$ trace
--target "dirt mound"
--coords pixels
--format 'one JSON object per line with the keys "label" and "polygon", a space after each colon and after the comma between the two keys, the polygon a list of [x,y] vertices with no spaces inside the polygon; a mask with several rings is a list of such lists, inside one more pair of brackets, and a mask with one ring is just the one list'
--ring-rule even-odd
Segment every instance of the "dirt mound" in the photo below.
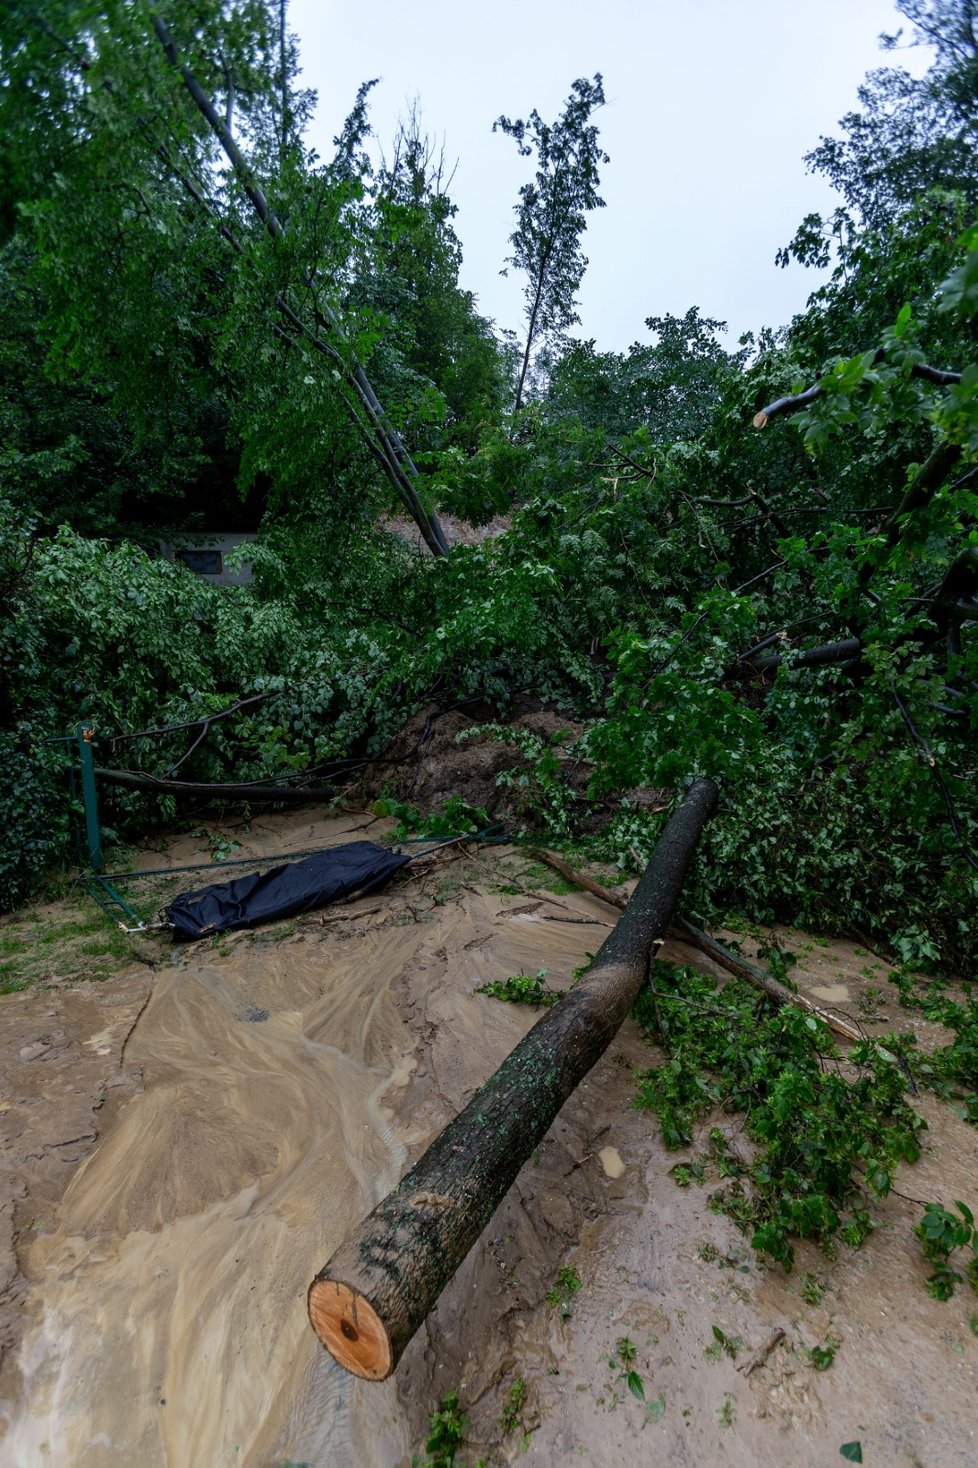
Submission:
{"label": "dirt mound", "polygon": [[[473,731],[495,721],[488,712],[472,713],[455,710],[424,709],[408,722],[378,759],[364,773],[362,791],[368,800],[384,794],[413,805],[425,813],[438,813],[454,798],[486,811],[492,820],[502,822],[511,830],[538,825],[542,806],[559,800],[567,810],[574,830],[591,835],[605,828],[621,800],[594,798],[587,793],[594,766],[573,748],[584,732],[584,726],[573,718],[528,702],[522,712],[518,707],[504,725],[515,734],[532,736],[529,758],[516,743]],[[638,810],[660,809],[668,792],[647,789],[625,792],[631,807]],[[539,750],[555,758],[558,767],[542,779],[534,763]]]}
{"label": "dirt mound", "polygon": [[[439,511],[439,518],[449,546],[453,547],[460,544],[475,546],[486,540],[495,539],[508,532],[511,526],[511,515],[496,515],[487,524],[475,526],[449,513]],[[402,514],[389,514],[380,523],[380,528],[413,546],[423,555],[428,556],[432,553],[424,542],[414,521]]]}
{"label": "dirt mound", "polygon": [[[470,806],[484,809],[494,820],[517,821],[530,813],[532,796],[528,783],[519,784],[519,777],[529,775],[529,762],[516,746],[486,734],[465,737],[484,722],[459,711],[441,712],[431,707],[418,713],[397,735],[378,762],[365,771],[365,789],[372,798],[385,793],[432,813],[440,811],[448,801],[457,798]],[[581,726],[540,711],[514,719],[508,727],[526,730],[548,742],[562,730],[566,731],[565,746],[581,735]],[[497,783],[498,775],[512,771],[512,782]],[[559,751],[570,766],[571,759]]]}

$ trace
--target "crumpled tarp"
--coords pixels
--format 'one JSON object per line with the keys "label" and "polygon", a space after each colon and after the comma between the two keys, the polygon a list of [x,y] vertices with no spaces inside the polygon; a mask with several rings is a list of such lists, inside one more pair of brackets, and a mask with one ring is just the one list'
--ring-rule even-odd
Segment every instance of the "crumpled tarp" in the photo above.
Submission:
{"label": "crumpled tarp", "polygon": [[224,931],[254,927],[267,922],[309,912],[356,893],[369,893],[386,884],[411,858],[366,840],[327,849],[298,861],[282,864],[268,870],[177,896],[162,915],[173,925],[175,938],[191,941]]}

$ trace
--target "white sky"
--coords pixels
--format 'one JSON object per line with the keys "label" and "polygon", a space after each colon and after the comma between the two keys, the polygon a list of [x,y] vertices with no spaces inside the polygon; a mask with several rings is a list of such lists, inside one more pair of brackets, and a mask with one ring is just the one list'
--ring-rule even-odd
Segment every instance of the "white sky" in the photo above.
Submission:
{"label": "white sky", "polygon": [[[877,36],[902,24],[891,0],[823,0],[805,7],[793,0],[421,0],[372,0],[361,7],[344,0],[290,0],[290,24],[299,36],[304,85],[316,88],[320,102],[309,141],[327,158],[361,81],[381,77],[370,98],[376,137],[389,149],[399,119],[417,97],[425,131],[444,143],[449,165],[459,160],[450,193],[459,210],[454,223],[463,247],[462,285],[476,293],[482,313],[519,332],[523,318],[519,276],[501,279],[519,186],[532,176],[532,160],[519,158],[514,141],[490,130],[499,114],[525,117],[534,106],[548,122],[557,118],[574,79],[601,71],[608,105],[595,116],[610,163],[601,172],[606,208],[590,214],[583,247],[590,261],[580,294],[581,334],[609,351],[650,339],[644,318],[699,306],[702,314],[728,321],[732,333],[785,324],[805,303],[818,278],[796,266],[778,270],[773,259],[808,212],[830,210],[838,201],[821,178],[807,173],[802,158],[857,103],[856,90],[868,69],[895,61],[879,50]],[[908,63],[919,72],[926,58],[913,52]]]}

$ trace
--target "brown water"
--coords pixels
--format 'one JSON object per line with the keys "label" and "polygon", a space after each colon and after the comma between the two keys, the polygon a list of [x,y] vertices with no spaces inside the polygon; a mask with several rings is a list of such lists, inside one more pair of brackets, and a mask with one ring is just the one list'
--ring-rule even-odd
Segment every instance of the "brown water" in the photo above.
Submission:
{"label": "brown water", "polygon": [[[831,1264],[813,1252],[802,1260],[830,1285],[822,1308],[803,1305],[794,1279],[758,1268],[731,1224],[707,1211],[705,1191],[676,1189],[646,1117],[630,1108],[633,1072],[650,1054],[630,1024],[570,1101],[389,1383],[363,1384],[337,1369],[313,1337],[304,1312],[307,1283],[347,1233],[508,1051],[537,1015],[473,993],[486,980],[546,968],[549,982],[562,988],[615,919],[593,898],[494,892],[514,855],[463,856],[347,910],[215,944],[161,952],[156,974],[127,978],[128,1022],[110,1027],[96,1005],[66,1049],[134,1079],[101,1109],[97,1140],[38,1229],[17,1239],[25,1287],[21,1339],[0,1382],[8,1422],[2,1464],[139,1465],[408,1464],[441,1393],[456,1388],[471,1416],[470,1436],[492,1463],[515,1460],[524,1434],[499,1430],[502,1400],[517,1375],[528,1383],[525,1455],[541,1463],[697,1462],[830,1464],[845,1440],[862,1439],[867,1462],[958,1466],[978,1462],[978,1341],[967,1329],[967,1301],[930,1302],[910,1227],[920,1210],[893,1198],[868,1246]],[[978,1178],[975,1132],[931,1104],[932,1150],[901,1184],[914,1196],[968,1197]],[[811,952],[805,977],[818,998],[856,997],[865,961],[838,944]],[[310,826],[271,817],[249,835],[256,851],[345,839],[351,820]],[[662,1398],[662,1416],[642,1410],[607,1362],[622,1334],[634,1340],[648,1400]],[[544,1298],[561,1263],[573,1262],[583,1281],[567,1319]],[[804,1352],[833,1331],[843,1340],[831,1372],[814,1373]],[[707,1357],[714,1323],[744,1341],[737,1361]],[[777,1326],[787,1335],[749,1376],[740,1371]],[[53,1067],[34,1098],[39,1117],[58,1090]],[[22,1061],[25,1116],[41,1061]],[[11,1011],[30,1027],[29,1001]],[[708,1242],[722,1261],[701,1257]]]}

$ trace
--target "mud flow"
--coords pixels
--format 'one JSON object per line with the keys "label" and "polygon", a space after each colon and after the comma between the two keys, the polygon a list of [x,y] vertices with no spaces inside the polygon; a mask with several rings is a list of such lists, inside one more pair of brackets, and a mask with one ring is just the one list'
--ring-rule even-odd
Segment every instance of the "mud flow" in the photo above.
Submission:
{"label": "mud flow", "polygon": [[[653,1057],[631,1021],[566,1106],[391,1379],[377,1386],[347,1377],[321,1349],[306,1320],[305,1295],[311,1276],[536,1020],[537,1012],[474,992],[490,980],[545,970],[548,985],[565,988],[615,920],[596,898],[534,889],[519,851],[501,848],[456,855],[396,882],[383,894],[263,931],[172,949],[162,940],[102,984],[73,984],[66,975],[2,999],[4,1158],[2,1179],[8,1250],[0,1257],[2,1465],[152,1468],[405,1465],[423,1449],[430,1413],[453,1390],[470,1419],[458,1462],[621,1463],[836,1464],[842,1444],[860,1440],[865,1463],[951,1468],[978,1463],[978,1338],[969,1328],[970,1296],[934,1303],[911,1228],[921,1211],[909,1198],[890,1197],[867,1244],[830,1260],[802,1246],[794,1275],[761,1266],[730,1221],[707,1210],[707,1189],[678,1188],[668,1173],[683,1156],[662,1149],[649,1116],[633,1109],[634,1073]],[[929,1150],[896,1184],[913,1198],[976,1199],[977,1137],[944,1106],[924,1100]],[[814,948],[793,976],[815,1000],[852,1008],[867,983],[865,958],[843,943]],[[320,820],[268,817],[235,834],[247,855],[349,840],[365,817]],[[629,1337],[645,1401],[625,1389],[615,1343]],[[839,1341],[831,1371],[814,1371],[808,1352],[831,1335]],[[803,1301],[798,1284],[807,1270],[825,1284],[818,1304]],[[714,1352],[714,1326],[741,1344],[735,1356]],[[581,1287],[566,1297],[557,1288],[561,1266],[576,1271]],[[525,1385],[515,1420],[503,1420],[515,1381]],[[707,966],[707,960],[676,947],[663,956]],[[898,1027],[902,1014],[884,994],[887,1024]],[[165,858],[176,864],[189,854],[174,842]]]}

